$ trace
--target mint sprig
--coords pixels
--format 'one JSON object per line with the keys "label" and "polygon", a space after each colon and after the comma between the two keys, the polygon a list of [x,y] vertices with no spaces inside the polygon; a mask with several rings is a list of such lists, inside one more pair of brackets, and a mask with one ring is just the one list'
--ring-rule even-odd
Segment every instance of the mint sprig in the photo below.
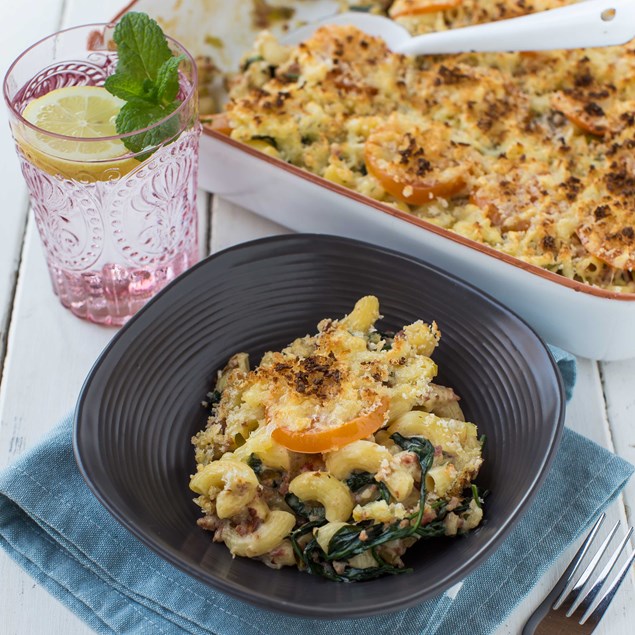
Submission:
{"label": "mint sprig", "polygon": [[[125,101],[116,119],[117,134],[123,135],[149,127],[167,117],[178,108],[181,102],[177,98],[179,87],[178,67],[184,56],[174,57],[161,27],[145,13],[130,12],[125,14],[115,27],[113,38],[117,46],[118,60],[115,72],[105,80],[105,88],[112,94]],[[123,138],[123,143],[132,153],[139,153],[176,136],[179,130],[179,119],[175,116],[146,132]]]}

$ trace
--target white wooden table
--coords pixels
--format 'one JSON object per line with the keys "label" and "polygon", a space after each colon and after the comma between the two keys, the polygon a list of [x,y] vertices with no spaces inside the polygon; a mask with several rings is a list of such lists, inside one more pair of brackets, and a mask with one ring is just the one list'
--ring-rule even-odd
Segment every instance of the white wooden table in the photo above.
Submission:
{"label": "white wooden table", "polygon": [[[0,133],[0,188],[3,203],[0,220],[0,469],[34,445],[73,406],[81,384],[91,365],[115,332],[80,320],[61,306],[52,292],[37,232],[28,210],[27,191],[20,174],[7,124]],[[635,360],[601,364],[579,358],[579,379],[567,416],[567,425],[635,464]],[[124,0],[32,0],[28,3],[0,0],[0,70],[3,76],[11,61],[30,44],[62,27],[108,20],[124,4]],[[2,552],[0,556],[0,632],[4,635],[57,634],[76,635],[90,633],[90,629],[21,570]],[[202,253],[214,252],[238,242],[288,230],[201,192],[199,196]],[[635,631],[635,592],[633,573],[620,591],[598,632],[603,635],[633,635]],[[537,585],[530,595],[499,630],[496,635],[517,635],[531,612],[559,576],[573,552],[572,548]],[[621,518],[624,523],[635,523],[635,479],[609,511],[610,520]]]}

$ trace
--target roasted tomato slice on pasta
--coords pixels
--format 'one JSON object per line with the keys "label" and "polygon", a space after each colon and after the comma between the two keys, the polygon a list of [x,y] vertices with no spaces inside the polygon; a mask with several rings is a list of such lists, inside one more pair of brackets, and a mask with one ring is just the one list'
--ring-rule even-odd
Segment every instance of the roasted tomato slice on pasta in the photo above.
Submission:
{"label": "roasted tomato slice on pasta", "polygon": [[577,234],[581,242],[588,252],[605,262],[614,267],[631,271],[635,270],[635,225],[632,208],[626,208],[623,201],[613,199],[608,201],[608,197],[601,201],[587,205],[580,225],[577,230]]}
{"label": "roasted tomato slice on pasta", "polygon": [[394,19],[399,17],[420,15],[439,12],[458,7],[462,4],[462,0],[396,0],[391,6],[389,13],[390,17]]}
{"label": "roasted tomato slice on pasta", "polygon": [[572,123],[586,133],[598,136],[603,136],[611,131],[611,123],[602,105],[590,99],[586,100],[577,99],[562,92],[555,92],[551,99],[551,104],[554,109],[560,112]]}
{"label": "roasted tomato slice on pasta", "polygon": [[366,438],[378,430],[385,422],[385,416],[388,409],[388,399],[382,399],[371,406],[367,411],[348,421],[341,423],[318,421],[309,428],[299,429],[284,425],[275,428],[271,435],[276,442],[292,451],[302,453],[319,453],[338,449],[354,441]]}
{"label": "roasted tomato slice on pasta", "polygon": [[228,136],[230,135],[232,130],[228,114],[223,112],[209,116],[206,116],[204,120],[204,124],[207,128]]}
{"label": "roasted tomato slice on pasta", "polygon": [[[577,229],[577,235],[587,251],[615,268],[631,271],[635,270],[635,161],[630,144],[625,144],[614,156],[608,168],[597,176],[597,181],[590,185],[579,198],[575,206],[580,224]],[[601,180],[604,186],[598,191],[598,182]]]}
{"label": "roasted tomato slice on pasta", "polygon": [[386,191],[400,201],[414,205],[422,205],[430,202],[436,198],[451,198],[465,194],[469,173],[469,166],[473,165],[474,151],[469,145],[452,140],[452,129],[440,123],[433,122],[425,129],[400,121],[393,121],[371,134],[366,141],[364,155],[367,169],[379,182]]}

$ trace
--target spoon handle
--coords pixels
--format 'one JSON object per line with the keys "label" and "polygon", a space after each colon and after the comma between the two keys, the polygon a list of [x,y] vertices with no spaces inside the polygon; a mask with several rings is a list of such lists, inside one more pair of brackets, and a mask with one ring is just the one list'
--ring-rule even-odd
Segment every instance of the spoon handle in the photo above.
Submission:
{"label": "spoon handle", "polygon": [[414,37],[396,47],[396,52],[413,55],[471,52],[526,51],[568,49],[624,44],[635,37],[635,0],[587,0],[567,6],[511,19]]}

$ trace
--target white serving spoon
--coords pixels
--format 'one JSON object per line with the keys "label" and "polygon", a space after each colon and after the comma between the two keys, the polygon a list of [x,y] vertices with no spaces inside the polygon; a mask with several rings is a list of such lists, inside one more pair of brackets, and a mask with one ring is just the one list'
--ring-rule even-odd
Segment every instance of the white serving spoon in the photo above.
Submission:
{"label": "white serving spoon", "polygon": [[587,0],[567,6],[511,19],[412,37],[407,30],[388,18],[359,12],[342,13],[305,26],[286,35],[282,40],[284,44],[296,44],[307,39],[321,26],[329,24],[352,25],[371,35],[381,37],[394,52],[412,55],[476,52],[532,51],[583,48],[624,44],[635,37],[635,0]]}

